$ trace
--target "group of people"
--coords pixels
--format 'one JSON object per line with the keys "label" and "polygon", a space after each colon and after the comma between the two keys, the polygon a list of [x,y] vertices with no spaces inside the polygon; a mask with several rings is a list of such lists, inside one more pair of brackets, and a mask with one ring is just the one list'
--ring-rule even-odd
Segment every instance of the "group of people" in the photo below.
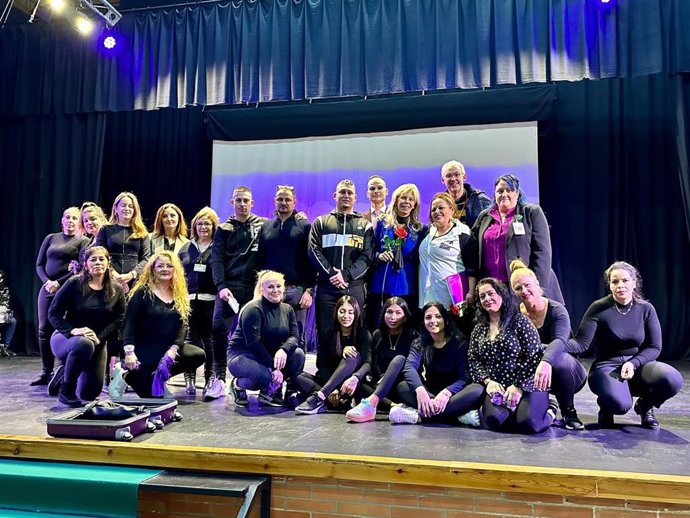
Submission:
{"label": "group of people", "polygon": [[[640,273],[628,263],[618,261],[605,270],[605,282],[611,294],[591,304],[575,336],[552,265],[549,227],[541,207],[525,201],[518,178],[508,174],[495,179],[493,200],[468,183],[465,168],[455,160],[441,166],[441,179],[446,189],[432,197],[427,223],[422,221],[419,189],[412,183],[397,187],[386,205],[388,191],[384,178],[372,175],[366,187],[371,209],[362,214],[355,211],[356,187],[349,179],[338,182],[333,195],[336,209],[311,221],[296,209],[296,191],[289,185],[276,186],[274,218],[268,219],[252,214],[253,196],[248,187],[236,187],[231,196],[234,215],[222,224],[213,210],[205,206],[191,220],[191,236],[180,208],[170,203],[160,206],[150,235],[143,223],[137,196],[126,191],[116,197],[108,223],[95,203],[64,210],[61,233],[47,235],[37,258],[37,272],[44,283],[38,297],[40,349],[44,368],[32,385],[43,385],[65,405],[76,406],[97,396],[109,376],[109,395],[119,399],[128,385],[141,397],[163,397],[168,377],[184,373],[187,393],[195,394],[196,370],[204,364],[204,399],[214,399],[230,393],[236,406],[249,405],[248,391],[258,391],[258,402],[271,406],[291,405],[300,414],[316,414],[327,408],[343,411],[350,422],[369,422],[383,408],[395,424],[438,420],[532,433],[543,431],[561,414],[566,429],[583,429],[575,407],[575,395],[587,381],[598,399],[600,425],[611,426],[614,418],[634,408],[645,427],[659,427],[654,410],[680,390],[683,378],[674,368],[656,360],[661,350],[660,325],[653,306],[642,298]],[[318,344],[315,375],[304,372],[307,311],[314,304]],[[588,375],[576,355],[596,347],[596,357]]]}

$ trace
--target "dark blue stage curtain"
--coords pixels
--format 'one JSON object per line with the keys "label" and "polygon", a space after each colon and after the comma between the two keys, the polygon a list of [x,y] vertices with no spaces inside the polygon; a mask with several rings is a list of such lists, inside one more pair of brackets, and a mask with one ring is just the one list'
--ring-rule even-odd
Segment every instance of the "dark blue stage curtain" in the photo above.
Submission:
{"label": "dark blue stage curtain", "polygon": [[661,72],[667,63],[671,72],[690,71],[690,35],[683,28],[690,16],[688,0],[617,0],[606,6],[597,0],[240,0],[233,2],[126,13],[115,31],[128,39],[127,47],[117,59],[100,58],[94,49],[71,33],[67,35],[36,23],[31,26],[7,27],[0,35],[0,115],[131,110],[368,95],[461,88],[466,89],[508,84],[637,76]]}
{"label": "dark blue stage curtain", "polygon": [[15,342],[21,351],[23,343],[29,352],[35,352],[36,298],[41,283],[35,272],[35,259],[39,246],[46,234],[61,231],[60,221],[63,210],[70,205],[78,206],[85,200],[96,200],[100,189],[100,175],[106,119],[106,114],[70,115],[0,119],[0,183],[3,201],[0,205],[0,219],[3,223],[0,265],[6,272],[6,280],[12,291],[12,308],[17,314],[19,327]]}

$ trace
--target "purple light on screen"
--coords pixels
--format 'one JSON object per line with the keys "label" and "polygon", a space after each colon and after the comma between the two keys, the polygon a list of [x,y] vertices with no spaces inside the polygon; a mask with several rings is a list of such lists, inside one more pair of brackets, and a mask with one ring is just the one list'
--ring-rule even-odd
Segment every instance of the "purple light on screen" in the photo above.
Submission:
{"label": "purple light on screen", "polygon": [[103,41],[103,45],[106,49],[110,50],[114,49],[117,44],[115,37],[111,35],[112,36],[107,36]]}

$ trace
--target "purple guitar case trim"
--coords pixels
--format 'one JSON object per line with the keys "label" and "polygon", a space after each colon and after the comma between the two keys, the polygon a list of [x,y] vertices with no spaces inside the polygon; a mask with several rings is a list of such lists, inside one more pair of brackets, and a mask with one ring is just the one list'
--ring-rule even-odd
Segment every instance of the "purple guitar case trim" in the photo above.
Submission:
{"label": "purple guitar case trim", "polygon": [[177,410],[178,403],[176,399],[154,398],[144,398],[140,399],[121,399],[113,400],[114,403],[128,405],[144,406],[151,414],[149,420],[157,429],[162,429],[164,425],[176,421],[180,421],[183,416]]}
{"label": "purple guitar case trim", "polygon": [[156,428],[148,422],[151,414],[148,410],[140,414],[120,420],[106,420],[80,419],[85,410],[80,408],[46,419],[47,433],[53,437],[62,438],[76,438],[106,440],[129,441],[135,437],[147,431],[152,431]]}

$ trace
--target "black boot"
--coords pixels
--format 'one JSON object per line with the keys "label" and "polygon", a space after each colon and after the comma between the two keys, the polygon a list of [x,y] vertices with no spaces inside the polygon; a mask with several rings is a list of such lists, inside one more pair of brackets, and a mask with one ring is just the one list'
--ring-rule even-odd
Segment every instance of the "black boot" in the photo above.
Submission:
{"label": "black boot", "polygon": [[186,394],[192,396],[196,395],[196,372],[184,372],[185,386],[185,390]]}
{"label": "black boot", "polygon": [[83,406],[82,401],[77,397],[75,387],[73,384],[65,383],[63,382],[60,387],[58,398],[59,402],[67,406],[75,408]]}
{"label": "black boot", "polygon": [[50,396],[54,397],[58,395],[61,386],[63,381],[64,371],[64,364],[59,364],[55,369],[52,377],[48,385],[47,391]]}
{"label": "black boot", "polygon": [[638,399],[634,406],[634,410],[641,418],[641,425],[646,428],[652,429],[656,429],[660,426],[659,422],[655,416],[653,406],[651,403],[649,403],[642,398],[638,398]]}

